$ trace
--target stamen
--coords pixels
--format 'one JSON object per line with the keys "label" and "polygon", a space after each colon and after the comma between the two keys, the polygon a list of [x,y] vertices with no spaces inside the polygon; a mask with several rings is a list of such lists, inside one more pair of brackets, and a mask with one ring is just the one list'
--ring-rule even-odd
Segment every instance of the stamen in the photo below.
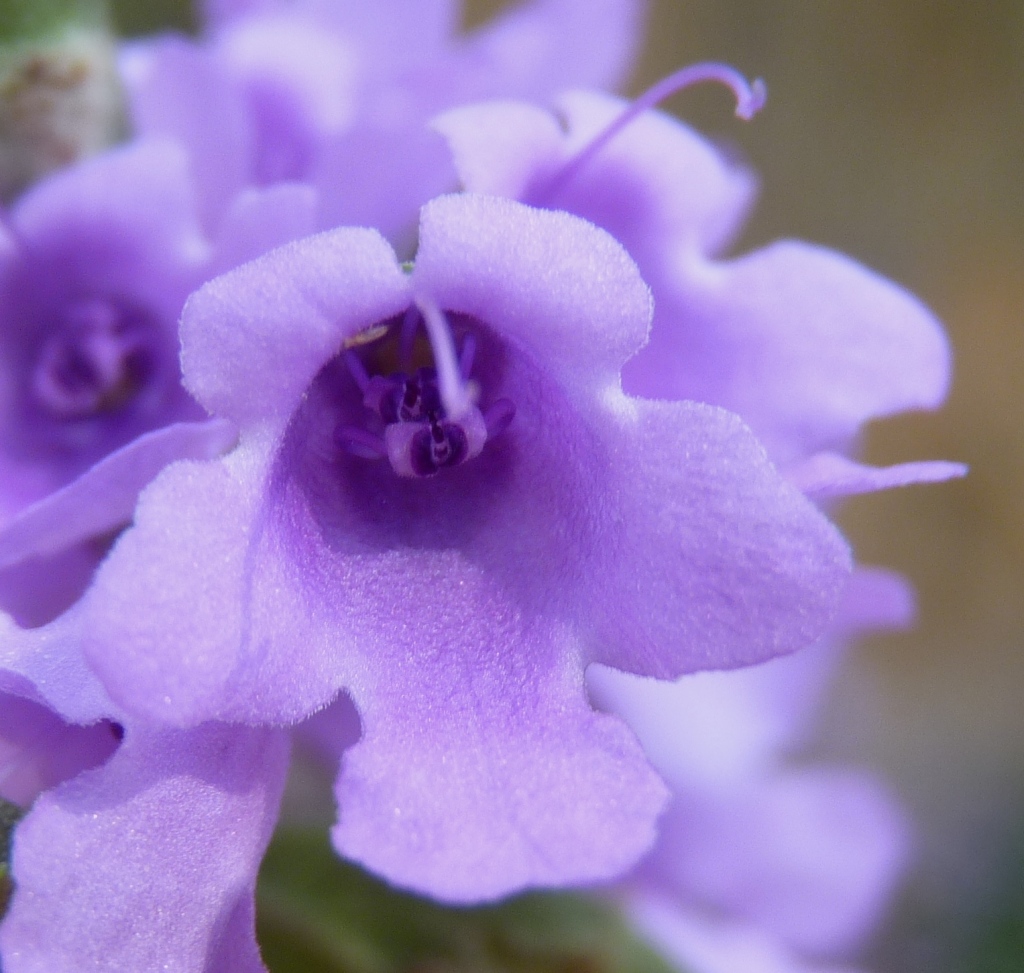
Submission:
{"label": "stamen", "polygon": [[387,449],[383,438],[358,427],[346,425],[337,428],[334,435],[337,445],[353,455],[367,459],[378,459],[387,455]]}
{"label": "stamen", "polygon": [[419,297],[415,303],[422,315],[433,353],[440,395],[447,417],[457,421],[466,415],[473,405],[468,388],[461,374],[450,327],[444,315],[435,303],[427,298]]}
{"label": "stamen", "polygon": [[760,77],[749,84],[744,76],[729,66],[715,62],[704,62],[688,66],[664,78],[634,100],[616,119],[562,166],[537,194],[537,202],[546,202],[567,184],[618,134],[644,112],[654,107],[669,96],[695,84],[711,81],[719,82],[732,90],[737,100],[735,115],[748,122],[764,107],[768,89]]}
{"label": "stamen", "polygon": [[407,369],[411,366],[416,331],[419,321],[420,312],[416,305],[411,305],[405,313],[401,327],[399,338],[399,360],[402,368]]}
{"label": "stamen", "polygon": [[365,393],[370,383],[370,378],[358,355],[353,350],[345,350],[343,357],[346,366],[350,374],[360,391]]}
{"label": "stamen", "polygon": [[471,333],[467,333],[464,338],[459,361],[459,366],[461,374],[464,380],[468,381],[472,373],[472,369],[474,362],[477,344],[475,338]]}

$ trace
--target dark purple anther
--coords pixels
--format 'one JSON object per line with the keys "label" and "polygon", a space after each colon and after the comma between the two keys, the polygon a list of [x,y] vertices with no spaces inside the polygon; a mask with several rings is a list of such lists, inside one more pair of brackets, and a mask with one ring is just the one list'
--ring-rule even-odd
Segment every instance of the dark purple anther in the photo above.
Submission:
{"label": "dark purple anther", "polygon": [[409,453],[410,465],[417,475],[423,477],[434,475],[443,467],[459,465],[467,456],[469,443],[466,432],[458,423],[446,421],[433,422],[427,427],[422,428],[411,441]]}
{"label": "dark purple anther", "polygon": [[[370,376],[367,365],[379,359],[351,348],[344,353],[346,368],[362,395],[362,404],[373,416],[370,426],[383,424],[383,432],[342,424],[335,430],[335,443],[346,452],[369,460],[386,456],[397,475],[413,478],[433,476],[443,468],[456,466],[479,454],[488,440],[503,431],[515,415],[515,406],[509,399],[498,399],[482,414],[465,386],[458,391],[463,401],[449,409],[436,367],[420,366],[412,375],[404,370]],[[408,364],[422,317],[415,305],[383,341],[394,340],[400,363]],[[475,358],[478,339],[471,333],[464,336],[457,366],[450,351],[448,360],[460,383],[468,382]],[[439,316],[445,342],[452,345],[447,322],[437,309],[431,310]],[[435,335],[427,334],[436,358]],[[377,345],[376,352],[390,349]]]}
{"label": "dark purple anther", "polygon": [[411,377],[404,372],[397,372],[387,376],[373,376],[363,387],[363,405],[380,416],[384,423],[425,421],[432,416],[443,414],[443,410],[434,369],[422,367]]}
{"label": "dark purple anther", "polygon": [[92,298],[74,303],[67,309],[59,326],[43,343],[32,378],[32,392],[37,402],[55,418],[69,420],[83,419],[120,409],[137,395],[152,376],[154,366],[147,319],[139,311],[108,299]]}

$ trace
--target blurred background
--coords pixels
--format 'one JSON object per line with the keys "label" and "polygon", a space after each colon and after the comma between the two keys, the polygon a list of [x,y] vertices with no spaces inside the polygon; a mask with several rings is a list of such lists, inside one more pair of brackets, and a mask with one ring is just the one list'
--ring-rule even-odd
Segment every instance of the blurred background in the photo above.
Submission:
{"label": "blurred background", "polygon": [[[726,92],[704,88],[676,96],[665,106],[712,136],[737,144],[763,178],[762,201],[740,246],[744,249],[783,235],[805,238],[843,250],[909,287],[933,307],[948,327],[957,360],[951,399],[942,413],[891,420],[869,431],[866,458],[880,464],[927,457],[969,462],[972,474],[961,483],[897,491],[852,501],[841,518],[862,560],[904,570],[920,592],[920,622],[913,633],[870,640],[854,657],[833,699],[818,753],[871,764],[886,775],[908,804],[920,827],[917,865],[897,910],[868,960],[881,973],[1024,971],[1024,435],[1024,2],[1012,0],[659,0],[652,7],[648,45],[631,87],[636,91],[691,60],[721,59],[768,81],[768,108],[749,126],[734,121]],[[121,0],[115,5],[122,30],[141,31],[172,22],[189,27],[184,2]],[[479,22],[502,3],[470,0],[466,22]]]}

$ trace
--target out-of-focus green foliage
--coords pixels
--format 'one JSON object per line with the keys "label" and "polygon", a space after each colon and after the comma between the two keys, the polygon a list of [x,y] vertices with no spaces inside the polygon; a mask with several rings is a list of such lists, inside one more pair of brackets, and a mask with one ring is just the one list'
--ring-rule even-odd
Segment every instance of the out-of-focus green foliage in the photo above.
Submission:
{"label": "out-of-focus green foliage", "polygon": [[0,42],[9,42],[13,40],[30,40],[48,35],[70,24],[82,24],[93,25],[103,23],[106,13],[105,0],[0,0]]}
{"label": "out-of-focus green foliage", "polygon": [[172,29],[184,31],[193,31],[197,25],[192,3],[187,0],[110,0],[114,21],[119,32],[125,35],[134,35]]}
{"label": "out-of-focus green foliage", "polygon": [[988,895],[984,902],[975,903],[975,917],[967,919],[968,941],[962,952],[963,958],[960,968],[971,973],[1020,973],[1024,968],[1024,834],[1022,834],[1014,853],[1008,856],[1001,886]]}
{"label": "out-of-focus green foliage", "polygon": [[0,799],[0,919],[5,914],[12,888],[9,871],[10,847],[14,826],[24,813],[20,807]]}
{"label": "out-of-focus green foliage", "polygon": [[277,835],[262,866],[258,892],[258,934],[265,961],[273,973],[624,973],[670,973],[673,969],[637,938],[614,907],[594,897],[565,893],[530,893],[493,906],[453,909],[394,889],[355,866],[340,861],[329,846],[324,829],[286,831]]}

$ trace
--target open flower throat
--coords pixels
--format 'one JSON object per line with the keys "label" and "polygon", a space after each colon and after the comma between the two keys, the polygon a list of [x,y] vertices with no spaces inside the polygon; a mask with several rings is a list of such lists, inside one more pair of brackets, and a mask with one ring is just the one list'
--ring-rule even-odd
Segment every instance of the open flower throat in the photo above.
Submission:
{"label": "open flower throat", "polygon": [[342,353],[343,363],[362,396],[365,423],[359,426],[343,420],[333,432],[337,447],[370,461],[387,458],[394,472],[401,477],[418,478],[434,476],[444,468],[457,466],[479,455],[488,441],[504,431],[515,415],[515,404],[505,397],[487,402],[479,384],[472,379],[479,341],[469,326],[459,336],[458,346],[447,317],[435,306],[423,301],[412,305],[401,319],[369,329],[350,340]]}
{"label": "open flower throat", "polygon": [[80,420],[121,409],[138,396],[152,379],[156,368],[157,349],[152,347],[154,326],[148,313],[125,301],[107,298],[84,298],[70,303],[64,309],[57,327],[42,344],[31,379],[31,391],[35,402],[54,418],[60,420]]}

